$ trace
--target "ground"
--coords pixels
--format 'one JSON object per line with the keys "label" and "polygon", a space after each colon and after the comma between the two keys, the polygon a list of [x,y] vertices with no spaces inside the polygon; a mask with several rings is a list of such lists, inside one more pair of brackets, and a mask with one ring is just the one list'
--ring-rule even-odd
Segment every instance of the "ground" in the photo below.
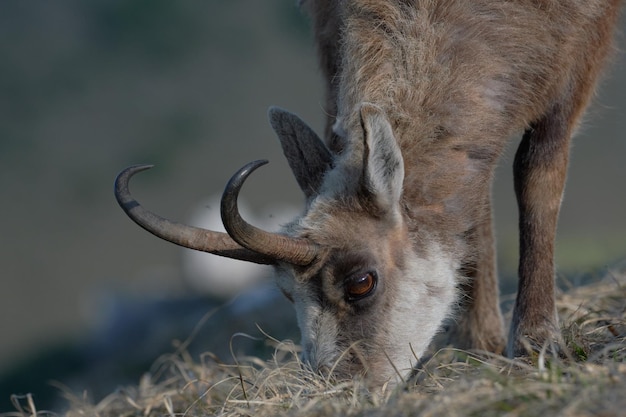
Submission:
{"label": "ground", "polygon": [[[238,357],[235,363],[227,365],[211,353],[204,354],[199,361],[194,361],[184,350],[161,357],[136,385],[119,389],[96,404],[90,403],[86,398],[68,394],[70,408],[66,416],[196,416],[200,415],[247,416],[321,416],[338,415],[361,416],[539,416],[619,416],[626,408],[626,314],[626,268],[618,272],[611,272],[599,282],[565,291],[558,295],[558,306],[566,347],[559,358],[541,353],[527,361],[513,360],[494,355],[445,348],[434,352],[412,379],[401,386],[375,393],[369,392],[357,381],[334,383],[302,371],[297,358],[298,347],[290,342],[281,342],[267,336],[267,342],[276,348],[270,361],[252,357]],[[14,396],[15,411],[3,416],[27,416],[42,415],[31,396]]]}

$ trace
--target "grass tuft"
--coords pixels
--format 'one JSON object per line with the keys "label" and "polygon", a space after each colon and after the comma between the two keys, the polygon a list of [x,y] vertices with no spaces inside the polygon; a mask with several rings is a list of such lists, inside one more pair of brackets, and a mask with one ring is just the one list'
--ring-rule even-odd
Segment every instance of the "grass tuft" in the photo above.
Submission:
{"label": "grass tuft", "polygon": [[[329,416],[481,416],[624,416],[626,405],[626,273],[611,273],[599,283],[571,289],[558,296],[558,308],[566,347],[560,356],[539,355],[529,362],[508,359],[498,355],[447,348],[434,352],[406,383],[394,388],[386,387],[379,392],[367,391],[360,380],[333,382],[305,369],[298,359],[299,347],[290,342],[281,342],[266,336],[275,349],[269,361],[254,357],[238,357],[234,364],[226,364],[208,352],[195,362],[184,350],[161,357],[135,386],[121,388],[95,404],[88,401],[86,396],[66,395],[70,405],[67,417],[92,416]],[[6,417],[43,416],[51,413],[37,410],[31,396],[14,397],[15,412],[5,414]]]}

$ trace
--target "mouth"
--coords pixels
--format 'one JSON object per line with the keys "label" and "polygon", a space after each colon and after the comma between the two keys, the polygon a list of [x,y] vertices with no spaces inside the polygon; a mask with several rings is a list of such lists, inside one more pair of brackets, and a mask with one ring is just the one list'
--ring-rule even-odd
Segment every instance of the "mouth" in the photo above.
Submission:
{"label": "mouth", "polygon": [[302,353],[301,357],[302,363],[307,369],[319,375],[325,379],[337,382],[366,377],[367,371],[365,355],[361,346],[359,346],[359,342],[356,342],[336,355],[326,355],[323,357],[317,357],[311,352],[315,349],[305,349]]}

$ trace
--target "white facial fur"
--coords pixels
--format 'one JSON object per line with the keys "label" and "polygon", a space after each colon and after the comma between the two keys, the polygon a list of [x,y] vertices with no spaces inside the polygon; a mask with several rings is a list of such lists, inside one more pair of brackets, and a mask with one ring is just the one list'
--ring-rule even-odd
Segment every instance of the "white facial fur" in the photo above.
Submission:
{"label": "white facial fur", "polygon": [[398,292],[393,308],[389,313],[388,324],[390,339],[387,354],[394,365],[400,372],[407,373],[414,367],[417,361],[423,354],[442,323],[451,314],[452,306],[456,299],[456,263],[443,251],[438,246],[434,245],[429,252],[427,259],[422,258],[412,259],[408,268],[410,275],[403,277],[402,291]]}

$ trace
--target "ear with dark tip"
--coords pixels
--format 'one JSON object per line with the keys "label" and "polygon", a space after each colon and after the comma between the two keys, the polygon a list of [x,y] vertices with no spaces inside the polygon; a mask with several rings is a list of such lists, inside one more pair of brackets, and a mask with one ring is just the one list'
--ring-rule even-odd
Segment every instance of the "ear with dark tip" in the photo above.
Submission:
{"label": "ear with dark tip", "polygon": [[366,188],[370,195],[374,197],[375,202],[379,208],[386,212],[394,211],[399,208],[399,204],[402,193],[404,178],[404,167],[402,154],[394,135],[390,124],[383,110],[373,104],[363,104],[360,110],[361,122],[364,133],[364,168],[363,175]]}
{"label": "ear with dark tip", "polygon": [[269,112],[269,120],[281,143],[284,154],[295,177],[300,187],[308,199],[315,197],[319,192],[326,172],[332,168],[333,158],[331,153],[321,139],[307,124],[294,114],[277,107],[270,107]]}

